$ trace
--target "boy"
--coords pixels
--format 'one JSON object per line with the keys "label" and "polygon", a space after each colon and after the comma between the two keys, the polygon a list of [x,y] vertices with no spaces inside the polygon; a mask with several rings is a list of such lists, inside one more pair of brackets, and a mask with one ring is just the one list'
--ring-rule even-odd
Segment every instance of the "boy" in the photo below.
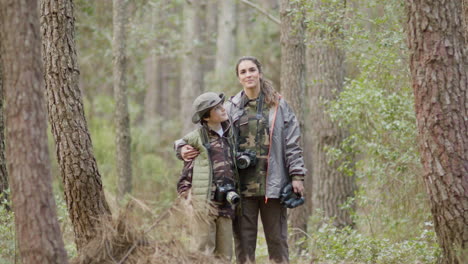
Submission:
{"label": "boy", "polygon": [[200,201],[208,207],[209,211],[201,211],[201,215],[195,221],[196,226],[194,236],[195,247],[200,251],[230,260],[232,256],[232,220],[235,214],[235,207],[240,200],[238,193],[238,179],[233,150],[234,140],[227,113],[223,106],[224,95],[208,92],[197,97],[193,103],[194,113],[192,122],[201,126],[185,136],[183,140],[199,150],[199,155],[196,159],[184,162],[184,169],[177,185],[177,189],[180,196],[185,198],[191,195],[195,201]]}

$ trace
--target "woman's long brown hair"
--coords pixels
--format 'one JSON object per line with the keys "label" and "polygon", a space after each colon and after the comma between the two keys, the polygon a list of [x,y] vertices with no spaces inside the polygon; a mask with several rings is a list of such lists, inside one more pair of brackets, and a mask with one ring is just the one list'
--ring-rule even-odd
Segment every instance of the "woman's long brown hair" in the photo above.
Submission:
{"label": "woman's long brown hair", "polygon": [[[265,97],[265,101],[268,105],[273,106],[277,105],[279,100],[279,94],[273,87],[273,86],[272,82],[268,80],[261,76],[260,81],[260,88],[263,93]],[[243,61],[244,61],[248,60],[252,62],[257,66],[258,70],[262,75],[263,76],[262,66],[258,59],[252,56],[244,56],[239,59],[236,65],[236,72],[237,78],[239,75],[238,70],[239,64]]]}

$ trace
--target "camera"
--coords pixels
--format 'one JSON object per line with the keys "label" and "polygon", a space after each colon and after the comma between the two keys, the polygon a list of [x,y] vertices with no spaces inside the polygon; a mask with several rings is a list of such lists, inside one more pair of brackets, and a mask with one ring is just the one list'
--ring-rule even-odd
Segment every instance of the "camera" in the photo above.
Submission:
{"label": "camera", "polygon": [[246,149],[245,151],[241,152],[238,153],[236,160],[236,164],[239,169],[245,169],[249,167],[250,166],[255,166],[257,160],[256,153],[255,151]]}
{"label": "camera", "polygon": [[227,183],[229,184],[218,185],[216,189],[215,196],[215,201],[223,203],[226,201],[230,204],[233,205],[237,205],[240,201],[240,197],[237,193],[235,188],[233,184]]}
{"label": "camera", "polygon": [[280,192],[280,204],[287,208],[294,208],[304,204],[305,200],[299,193],[295,193],[293,192],[293,188],[291,183],[290,183],[285,186],[284,186]]}

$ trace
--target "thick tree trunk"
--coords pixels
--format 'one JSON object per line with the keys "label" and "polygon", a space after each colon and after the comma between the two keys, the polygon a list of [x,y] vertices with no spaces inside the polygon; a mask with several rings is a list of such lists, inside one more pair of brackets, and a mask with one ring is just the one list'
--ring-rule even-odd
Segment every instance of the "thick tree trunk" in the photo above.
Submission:
{"label": "thick tree trunk", "polygon": [[[2,47],[2,39],[5,38],[0,35],[0,197],[0,207],[3,201],[8,201],[9,197],[6,191],[9,187],[8,180],[8,176],[6,167],[5,150],[5,141],[4,110],[4,87],[3,83],[4,76],[3,78],[2,56],[3,52]],[[9,205],[5,204],[7,210],[10,210]]]}
{"label": "thick tree trunk", "polygon": [[113,0],[113,45],[114,67],[114,71],[113,75],[114,79],[115,116],[116,142],[116,159],[118,183],[118,197],[121,198],[126,194],[131,192],[132,188],[131,144],[130,124],[127,99],[126,68],[126,41],[127,37],[126,30],[127,18],[126,20],[127,13],[125,0]]}
{"label": "thick tree trunk", "polygon": [[220,1],[219,4],[220,6],[220,10],[218,18],[217,37],[217,47],[215,67],[215,73],[217,77],[225,76],[227,73],[232,74],[232,69],[236,54],[236,19],[237,15],[236,8],[236,1]]}
{"label": "thick tree trunk", "polygon": [[57,216],[51,181],[50,162],[47,141],[47,122],[44,103],[43,83],[41,73],[39,22],[37,11],[37,1],[33,0],[0,1],[0,26],[2,50],[2,63],[4,67],[4,81],[6,104],[9,106],[6,113],[7,139],[7,156],[15,218],[16,233],[22,263],[68,263],[67,258]]}
{"label": "thick tree trunk", "polygon": [[200,5],[199,1],[187,1],[184,5],[183,13],[184,21],[184,40],[185,48],[181,67],[182,71],[181,88],[180,99],[181,97],[181,119],[183,123],[183,133],[187,133],[194,127],[191,121],[191,118],[193,114],[192,105],[193,100],[203,91],[203,74],[200,56],[201,52],[200,35],[201,18],[199,13]]}
{"label": "thick tree trunk", "polygon": [[75,235],[75,241],[79,250],[90,240],[95,237],[95,229],[99,222],[99,218],[111,213],[105,198],[101,178],[93,152],[91,140],[85,117],[81,93],[78,85],[79,73],[76,55],[73,4],[71,0],[42,0],[40,9],[41,13],[42,53],[45,70],[44,74],[48,101],[49,118],[56,145],[56,153],[64,187],[64,192],[70,218],[72,222]]}
{"label": "thick tree trunk", "polygon": [[311,128],[310,132],[312,147],[312,159],[313,169],[311,173],[312,177],[312,210],[320,209],[326,218],[334,218],[334,225],[341,227],[352,224],[349,210],[344,210],[340,207],[347,202],[348,198],[352,197],[356,189],[354,176],[347,175],[338,170],[341,161],[331,161],[327,154],[327,148],[340,148],[340,145],[346,136],[346,132],[338,126],[338,124],[332,121],[327,113],[324,105],[324,101],[334,100],[343,87],[345,73],[344,54],[340,49],[332,46],[328,46],[321,45],[311,47],[308,51],[308,75],[309,79],[312,84],[309,91],[310,97],[310,120]]}
{"label": "thick tree trunk", "polygon": [[439,243],[444,253],[442,263],[467,263],[468,259],[468,107],[468,71],[467,64],[468,56],[466,48],[467,42],[463,35],[462,19],[463,15],[461,1],[455,0],[448,0],[444,2],[424,0],[408,0],[408,13],[409,17],[408,40],[410,51],[410,65],[415,101],[415,107],[419,136],[421,159],[424,170],[424,178],[430,198],[432,212]]}
{"label": "thick tree trunk", "polygon": [[[353,196],[356,189],[354,176],[346,174],[338,169],[342,160],[332,161],[327,154],[327,148],[339,148],[347,133],[335,123],[326,112],[325,102],[335,100],[338,94],[342,91],[345,74],[345,55],[343,51],[333,44],[341,40],[340,30],[343,26],[341,21],[330,21],[330,27],[338,30],[331,33],[317,32],[312,36],[312,41],[307,51],[307,64],[310,101],[309,106],[310,110],[309,119],[311,125],[310,134],[313,168],[311,173],[312,177],[312,211],[321,210],[326,218],[333,218],[336,226],[341,227],[353,224],[349,210],[344,210],[340,208]],[[322,17],[327,14],[323,14],[314,18],[321,23],[326,23],[327,19]],[[327,5],[326,1],[318,1],[316,5]],[[342,12],[345,6],[344,0],[341,6],[342,10],[336,10]]]}
{"label": "thick tree trunk", "polygon": [[[304,104],[303,100],[305,93],[305,56],[304,33],[303,17],[296,20],[290,15],[289,10],[298,7],[298,4],[294,4],[289,0],[282,0],[280,8],[281,28],[281,90],[283,95],[294,111],[300,124],[301,131],[304,132]],[[309,214],[306,205],[289,211],[290,226],[307,232],[307,221]],[[295,232],[291,240],[295,241],[304,236],[302,232]],[[306,195],[311,195],[306,189]],[[305,141],[302,138],[302,143]]]}

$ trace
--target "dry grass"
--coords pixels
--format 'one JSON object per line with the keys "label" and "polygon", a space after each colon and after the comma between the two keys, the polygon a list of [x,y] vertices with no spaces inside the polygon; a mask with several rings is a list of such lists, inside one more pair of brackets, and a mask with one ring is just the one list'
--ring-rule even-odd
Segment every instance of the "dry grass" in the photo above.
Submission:
{"label": "dry grass", "polygon": [[86,245],[70,263],[77,264],[89,264],[93,263],[106,264],[121,264],[184,263],[198,263],[202,264],[217,263],[224,263],[220,259],[197,252],[189,248],[189,224],[193,222],[193,217],[200,217],[200,213],[194,212],[206,212],[193,205],[193,203],[178,199],[172,206],[156,216],[142,201],[132,199],[116,216],[102,219],[96,238]]}

